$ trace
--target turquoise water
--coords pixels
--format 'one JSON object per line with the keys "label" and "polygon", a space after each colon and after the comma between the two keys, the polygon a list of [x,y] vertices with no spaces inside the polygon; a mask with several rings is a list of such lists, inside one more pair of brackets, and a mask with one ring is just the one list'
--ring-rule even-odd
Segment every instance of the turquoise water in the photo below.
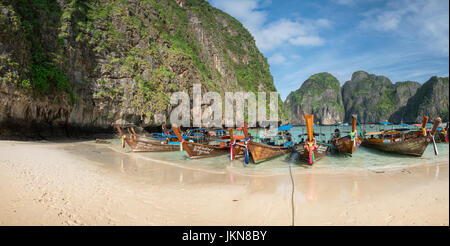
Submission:
{"label": "turquoise water", "polygon": [[[144,153],[132,153],[132,154],[151,161],[157,161],[169,165],[181,166],[185,168],[200,169],[211,172],[234,171],[244,174],[246,173],[253,175],[261,172],[267,174],[267,171],[274,172],[284,172],[289,165],[294,168],[301,169],[340,169],[357,168],[362,169],[397,168],[425,164],[431,164],[437,162],[448,162],[449,156],[449,145],[445,143],[438,143],[437,147],[439,155],[435,157],[432,144],[429,145],[422,157],[417,157],[401,155],[383,152],[367,148],[361,146],[351,157],[337,153],[335,154],[331,153],[326,157],[316,163],[312,167],[297,161],[296,154],[288,154],[257,165],[252,164],[246,165],[242,159],[231,161],[228,155],[210,158],[191,160],[184,151]],[[317,137],[317,141],[328,141],[331,135],[337,127],[342,132],[351,131],[351,126],[320,126],[314,128],[315,133],[320,133],[326,135]],[[368,132],[378,131],[383,129],[404,128],[404,126],[374,126],[366,125],[362,127]],[[300,126],[291,129],[291,133],[294,137],[295,141],[299,140],[298,135],[306,133],[305,127]],[[122,149],[119,139],[114,139],[111,144],[115,150],[125,152],[130,148]],[[265,131],[250,130],[251,136],[263,136]],[[414,126],[408,126],[412,129],[418,129]],[[236,135],[242,134],[237,131]]]}

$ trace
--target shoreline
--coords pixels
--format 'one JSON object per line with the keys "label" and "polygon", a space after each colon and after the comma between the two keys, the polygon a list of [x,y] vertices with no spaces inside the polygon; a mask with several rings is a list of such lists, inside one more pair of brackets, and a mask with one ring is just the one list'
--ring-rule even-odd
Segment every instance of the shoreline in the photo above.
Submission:
{"label": "shoreline", "polygon": [[[292,186],[288,168],[278,169],[275,174],[268,170],[246,169],[239,166],[227,166],[223,169],[188,162],[181,164],[163,160],[152,160],[147,156],[142,157],[133,153],[121,153],[109,145],[96,144],[92,142],[30,142],[0,141],[0,195],[3,199],[0,203],[0,225],[291,225],[292,216],[291,198]],[[292,168],[294,181],[294,215],[295,225],[449,225],[449,196],[448,161],[393,169],[379,168],[375,170],[348,168],[333,170],[322,167],[316,169]]]}

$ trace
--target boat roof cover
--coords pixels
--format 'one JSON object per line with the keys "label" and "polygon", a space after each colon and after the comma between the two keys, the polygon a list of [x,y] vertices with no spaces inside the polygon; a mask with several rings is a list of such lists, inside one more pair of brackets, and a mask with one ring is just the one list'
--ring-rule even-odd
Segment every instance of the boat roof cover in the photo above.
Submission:
{"label": "boat roof cover", "polygon": [[380,124],[384,125],[388,125],[393,123],[387,122],[380,122]]}
{"label": "boat roof cover", "polygon": [[290,130],[292,127],[292,125],[283,125],[279,127],[278,126],[278,131],[284,131],[282,130],[286,131]]}

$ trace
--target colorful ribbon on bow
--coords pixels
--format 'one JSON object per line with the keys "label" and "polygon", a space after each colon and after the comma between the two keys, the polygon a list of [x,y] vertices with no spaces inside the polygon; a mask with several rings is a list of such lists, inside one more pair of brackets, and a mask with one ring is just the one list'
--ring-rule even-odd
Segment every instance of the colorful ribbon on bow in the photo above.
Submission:
{"label": "colorful ribbon on bow", "polygon": [[231,143],[230,152],[230,156],[231,160],[234,160],[234,146],[236,145],[236,141],[234,138]]}
{"label": "colorful ribbon on bow", "polygon": [[248,144],[250,140],[250,137],[248,138],[244,141],[245,151],[245,164],[249,164],[249,159],[248,148]]}
{"label": "colorful ribbon on bow", "polygon": [[125,140],[126,136],[124,135],[123,134],[121,139],[122,143],[122,147],[125,148]]}
{"label": "colorful ribbon on bow", "polygon": [[426,136],[426,129],[423,127],[422,126],[420,130],[423,132],[423,136]]}
{"label": "colorful ribbon on bow", "polygon": [[315,162],[314,151],[318,148],[315,137],[314,139],[313,137],[313,141],[311,142],[307,139],[304,145],[304,147],[309,153],[309,163],[311,166]]}
{"label": "colorful ribbon on bow", "polygon": [[353,140],[353,144],[356,148],[357,144],[356,138],[357,134],[357,130],[356,130],[352,132],[351,131],[350,135],[352,142]]}

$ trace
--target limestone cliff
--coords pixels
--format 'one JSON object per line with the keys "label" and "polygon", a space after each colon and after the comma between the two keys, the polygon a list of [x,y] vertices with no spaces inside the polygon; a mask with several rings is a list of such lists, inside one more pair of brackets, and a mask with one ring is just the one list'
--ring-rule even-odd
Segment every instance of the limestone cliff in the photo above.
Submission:
{"label": "limestone cliff", "polygon": [[345,115],[340,88],[340,83],[334,76],[328,73],[320,73],[311,76],[305,81],[299,89],[290,93],[286,99],[285,104],[289,117],[290,122],[294,124],[304,124],[305,122],[303,115],[306,114],[314,114],[314,119],[322,124],[328,125],[343,121]]}
{"label": "limestone cliff", "polygon": [[212,7],[205,0],[96,0],[92,1],[76,0],[41,1],[25,0],[0,0],[0,136],[23,135],[30,137],[46,137],[56,135],[68,135],[78,132],[88,132],[111,131],[111,123],[131,123],[144,127],[157,125],[166,120],[171,109],[168,98],[172,92],[183,90],[191,92],[192,84],[201,82],[203,91],[255,91],[260,90],[275,91],[267,60],[258,50],[250,33],[235,19],[223,12]]}
{"label": "limestone cliff", "polygon": [[296,91],[291,92],[286,100],[285,105],[289,115],[290,122],[296,124],[304,124],[303,114],[314,114],[321,124],[332,124],[338,122],[350,122],[352,114],[357,114],[360,123],[375,123],[386,120],[395,123],[406,123],[421,122],[424,116],[428,116],[432,119],[440,116],[444,121],[448,121],[449,94],[449,86],[448,77],[444,78],[434,76],[422,85],[418,82],[408,81],[392,83],[387,77],[370,74],[364,71],[358,71],[352,74],[352,80],[345,82],[341,89],[338,82],[331,74],[325,73],[313,75]]}
{"label": "limestone cliff", "polygon": [[399,113],[402,117],[404,121],[409,122],[420,122],[424,116],[429,116],[431,120],[437,117],[441,117],[444,122],[449,120],[449,81],[448,77],[441,77],[433,76],[419,88],[415,94],[408,100],[406,105]]}

